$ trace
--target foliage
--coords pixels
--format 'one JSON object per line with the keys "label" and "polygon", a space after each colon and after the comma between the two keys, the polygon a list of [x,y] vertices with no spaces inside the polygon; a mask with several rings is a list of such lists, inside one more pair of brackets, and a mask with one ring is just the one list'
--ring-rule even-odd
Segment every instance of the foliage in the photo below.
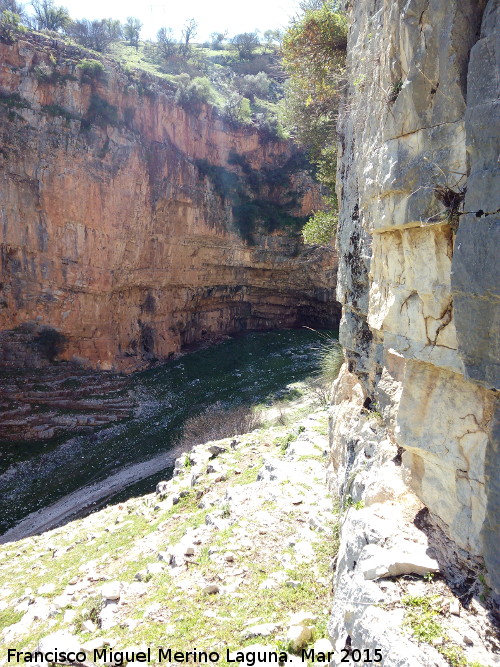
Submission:
{"label": "foliage", "polygon": [[211,42],[211,48],[214,50],[220,50],[223,48],[223,44],[226,39],[228,35],[227,31],[223,32],[214,32],[210,34]]}
{"label": "foliage", "polygon": [[236,124],[241,123],[248,123],[251,119],[251,112],[249,100],[236,92],[232,92],[227,97],[223,109],[224,116],[230,121]]}
{"label": "foliage", "polygon": [[116,125],[118,120],[118,111],[116,107],[103,98],[96,94],[92,94],[87,114],[88,122],[103,125]]}
{"label": "foliage", "polygon": [[324,210],[314,212],[303,227],[302,232],[303,238],[305,243],[311,245],[328,245],[334,237],[337,228],[338,218],[338,213],[334,210]]}
{"label": "foliage", "polygon": [[276,47],[280,47],[282,43],[284,35],[283,31],[279,29],[269,29],[264,32],[264,44],[267,50],[273,51]]}
{"label": "foliage", "polygon": [[196,163],[201,176],[209,178],[217,194],[222,198],[226,199],[231,206],[233,221],[240,236],[248,242],[252,241],[252,235],[257,229],[258,224],[264,232],[271,233],[278,229],[300,229],[305,222],[304,218],[292,215],[290,211],[296,203],[294,192],[288,190],[289,198],[281,197],[278,204],[268,197],[269,189],[280,186],[285,190],[290,181],[290,175],[295,171],[296,161],[293,156],[281,167],[257,170],[253,169],[248,163],[243,156],[233,153],[230,157],[230,164],[240,166],[242,173],[238,174],[223,167],[212,165],[207,160],[197,160]]}
{"label": "foliage", "polygon": [[265,99],[269,94],[271,82],[269,76],[264,72],[260,72],[255,75],[246,75],[237,80],[235,85],[240,93],[254,101],[256,96],[257,97]]}
{"label": "foliage", "polygon": [[0,103],[10,108],[30,108],[30,103],[26,100],[20,96],[20,94],[16,92],[14,93],[8,94],[0,92]]}
{"label": "foliage", "polygon": [[136,18],[132,17],[128,17],[125,24],[123,28],[123,33],[125,37],[129,42],[130,45],[138,49],[139,41],[140,31],[142,27],[142,23]]}
{"label": "foliage", "polygon": [[319,182],[326,186],[330,192],[325,201],[325,214],[317,213],[311,218],[305,234],[308,243],[328,243],[335,229],[337,204],[334,194],[336,165],[335,139],[335,129],[340,87],[344,70],[347,33],[347,21],[345,15],[338,11],[336,2],[329,0],[325,2],[303,2],[304,15],[293,22],[283,40],[283,65],[289,77],[285,89],[285,96],[282,106],[282,114],[284,125],[299,144],[306,148],[311,159],[318,166],[317,177]]}
{"label": "foliage", "polygon": [[42,110],[43,112],[55,117],[61,117],[67,120],[80,120],[80,118],[63,107],[57,104],[51,104],[42,106]]}
{"label": "foliage", "polygon": [[17,15],[22,22],[26,21],[27,16],[25,10],[24,5],[16,0],[0,0],[0,14],[6,11],[10,12]]}
{"label": "foliage", "polygon": [[63,73],[59,71],[54,67],[55,61],[53,62],[52,67],[44,63],[37,65],[33,68],[33,74],[37,80],[43,83],[47,83],[63,85],[68,81],[74,81],[78,79],[71,73]]}
{"label": "foliage", "polygon": [[44,327],[38,334],[33,341],[34,346],[42,356],[51,362],[53,362],[58,355],[61,354],[65,346],[66,338],[62,333],[51,327]]}
{"label": "foliage", "polygon": [[187,73],[178,77],[178,88],[175,97],[175,101],[182,106],[187,107],[193,107],[205,103],[209,103],[214,101],[215,95],[209,79],[205,77],[196,77],[192,80]]}
{"label": "foliage", "polygon": [[26,31],[26,29],[21,23],[21,19],[19,15],[9,10],[3,10],[0,15],[0,41],[10,44],[14,43],[18,37]]}
{"label": "foliage", "polygon": [[158,30],[157,35],[157,44],[160,55],[162,59],[168,58],[174,54],[176,50],[176,44],[173,36],[173,32],[171,28],[162,27]]}
{"label": "foliage", "polygon": [[34,12],[34,18],[37,29],[42,30],[59,31],[64,30],[69,26],[71,19],[68,10],[62,6],[56,6],[53,0],[32,0],[32,5]]}
{"label": "foliage", "polygon": [[231,39],[231,43],[235,46],[238,52],[240,59],[249,59],[260,44],[258,36],[256,32],[247,32],[238,34]]}
{"label": "foliage", "polygon": [[433,640],[443,635],[443,629],[436,619],[439,615],[439,611],[438,606],[439,600],[438,596],[411,596],[409,595],[404,597],[402,601],[405,608],[405,615],[404,626],[409,627],[413,635],[417,640],[432,643]]}
{"label": "foliage", "polygon": [[105,67],[100,61],[92,59],[85,59],[77,65],[77,68],[81,70],[84,75],[91,79],[99,79],[105,71]]}
{"label": "foliage", "polygon": [[315,394],[321,405],[330,405],[333,399],[333,384],[339,373],[344,360],[343,349],[337,340],[327,335],[321,335],[324,341],[319,350],[319,370],[309,382],[309,387]]}
{"label": "foliage", "polygon": [[67,32],[75,41],[83,46],[103,53],[107,51],[112,43],[120,39],[122,35],[122,29],[119,21],[109,18],[100,20],[91,20],[85,19],[73,21],[67,28]]}

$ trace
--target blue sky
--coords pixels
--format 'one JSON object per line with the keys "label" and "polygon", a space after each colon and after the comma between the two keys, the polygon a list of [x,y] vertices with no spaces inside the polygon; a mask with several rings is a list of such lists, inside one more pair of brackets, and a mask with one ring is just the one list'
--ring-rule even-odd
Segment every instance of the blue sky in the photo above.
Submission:
{"label": "blue sky", "polygon": [[144,3],[130,0],[88,0],[84,3],[80,0],[56,0],[55,4],[66,6],[73,18],[116,18],[124,21],[127,16],[134,16],[140,19],[144,25],[140,38],[153,38],[160,27],[172,28],[176,37],[180,37],[180,32],[185,21],[190,18],[195,18],[199,25],[196,42],[207,40],[211,32],[229,30],[229,37],[237,33],[286,27],[290,18],[296,13],[299,0],[186,0],[151,0]]}

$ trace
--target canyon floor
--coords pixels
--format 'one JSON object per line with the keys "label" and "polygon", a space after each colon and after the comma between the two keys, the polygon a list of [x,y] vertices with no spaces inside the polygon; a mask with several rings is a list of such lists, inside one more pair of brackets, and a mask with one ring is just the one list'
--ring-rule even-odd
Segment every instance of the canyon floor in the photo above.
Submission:
{"label": "canyon floor", "polygon": [[[0,665],[7,664],[7,650],[84,650],[92,663],[95,649],[136,652],[152,649],[151,664],[158,664],[158,650],[219,652],[221,665],[233,660],[251,665],[252,651],[282,651],[289,663],[302,662],[301,649],[316,649],[316,665],[333,649],[326,631],[334,599],[332,585],[341,528],[348,513],[363,512],[362,503],[341,508],[325,489],[328,461],[328,411],[302,382],[295,384],[295,399],[272,406],[262,416],[262,426],[254,431],[215,442],[202,443],[178,457],[174,478],[158,484],[156,493],[133,498],[47,532],[0,546]],[[490,631],[486,619],[463,608],[439,576],[404,576],[380,581],[381,588],[390,584],[389,606],[399,611],[403,624],[399,631],[412,640],[425,665],[480,665],[496,663],[467,661],[463,642],[483,642],[479,636]],[[335,651],[334,664],[356,664],[356,646]],[[386,656],[374,652],[372,646],[362,657],[384,665]]]}

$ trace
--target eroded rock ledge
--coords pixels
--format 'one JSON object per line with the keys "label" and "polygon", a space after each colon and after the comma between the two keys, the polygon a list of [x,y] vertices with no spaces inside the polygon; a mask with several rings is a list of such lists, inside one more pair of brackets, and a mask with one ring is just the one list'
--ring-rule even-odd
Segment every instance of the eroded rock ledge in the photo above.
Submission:
{"label": "eroded rock ledge", "polygon": [[25,326],[31,327],[35,341],[43,330],[62,335],[50,353],[60,359],[73,359],[100,369],[133,370],[178,351],[181,346],[221,333],[301,325],[332,326],[339,320],[334,297],[336,260],[333,251],[304,248],[293,231],[318,203],[319,194],[300,156],[288,142],[271,141],[253,130],[231,127],[210,107],[202,105],[189,112],[174,103],[171,85],[146,75],[133,77],[105,59],[106,74],[92,78],[77,67],[84,57],[95,57],[51,39],[33,35],[13,45],[0,44],[0,164],[2,237],[1,242],[2,272],[0,330],[6,330],[0,341],[1,364],[40,364]]}

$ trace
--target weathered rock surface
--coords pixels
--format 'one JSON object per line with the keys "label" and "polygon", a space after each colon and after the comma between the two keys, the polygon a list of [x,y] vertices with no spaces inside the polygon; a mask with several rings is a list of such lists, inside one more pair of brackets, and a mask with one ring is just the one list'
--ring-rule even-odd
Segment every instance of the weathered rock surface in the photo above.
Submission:
{"label": "weathered rock surface", "polygon": [[[386,490],[374,479],[375,488],[366,488],[366,502],[387,501],[407,482],[430,511],[430,519],[452,540],[466,567],[485,561],[488,583],[500,594],[498,548],[500,508],[498,438],[499,259],[497,242],[499,198],[498,173],[498,2],[418,0],[388,4],[378,0],[370,4],[356,0],[348,5],[352,25],[348,41],[348,86],[346,108],[340,123],[341,149],[338,184],[341,204],[338,239],[339,255],[338,297],[343,307],[340,336],[352,377],[344,376],[337,395],[340,415],[350,417],[342,402],[355,399],[360,408],[374,411],[385,423],[388,441],[395,443],[407,475],[394,490],[389,476]],[[333,431],[334,451],[344,459],[344,470],[349,471],[354,435],[339,415]],[[455,209],[443,200],[443,191],[458,202]],[[361,435],[368,449],[372,449],[368,433]],[[339,485],[347,484],[340,474]]]}
{"label": "weathered rock surface", "polygon": [[[446,665],[450,649],[469,661],[498,665],[496,639],[483,645],[470,631],[489,615],[495,619],[495,594],[500,595],[499,527],[500,506],[498,432],[499,261],[498,246],[499,175],[498,166],[498,1],[463,0],[392,2],[355,0],[347,4],[351,26],[348,40],[346,105],[340,123],[339,199],[341,203],[338,239],[339,258],[338,297],[344,310],[339,334],[347,359],[337,383],[331,426],[331,487],[348,511],[342,527],[329,634],[337,651],[349,646],[380,647],[386,666]],[[416,617],[442,593],[432,575],[437,569],[457,597],[431,612],[440,625],[447,615],[448,629],[414,647],[410,605],[416,604]],[[469,629],[455,629],[459,612],[471,614]],[[479,606],[483,614],[473,620]]]}
{"label": "weathered rock surface", "polygon": [[[2,150],[0,156],[2,238],[1,339],[0,363],[17,365],[47,363],[47,358],[71,359],[103,369],[132,370],[178,351],[181,346],[229,332],[314,323],[321,326],[335,323],[338,311],[333,298],[336,265],[331,251],[304,248],[293,233],[279,228],[281,219],[293,223],[317,206],[318,192],[299,163],[289,143],[265,140],[256,132],[228,127],[212,108],[204,106],[190,113],[173,103],[173,90],[151,78],[133,80],[109,60],[106,75],[91,80],[75,66],[87,54],[51,39],[33,35],[12,45],[0,44],[0,94]],[[41,331],[27,345],[19,328],[32,321]],[[53,78],[39,76],[40,67],[53,72]]]}

